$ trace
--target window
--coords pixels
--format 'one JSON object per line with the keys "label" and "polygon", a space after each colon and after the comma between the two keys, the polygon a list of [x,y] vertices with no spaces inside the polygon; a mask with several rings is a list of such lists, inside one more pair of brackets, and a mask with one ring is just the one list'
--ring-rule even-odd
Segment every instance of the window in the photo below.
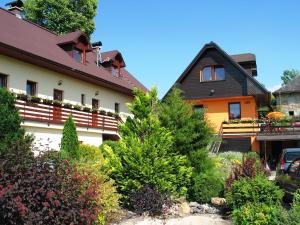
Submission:
{"label": "window", "polygon": [[31,81],[27,81],[26,86],[26,94],[30,96],[35,96],[36,94],[36,82]]}
{"label": "window", "polygon": [[198,112],[202,112],[204,108],[204,106],[202,105],[194,105],[193,108],[194,111]]}
{"label": "window", "polygon": [[229,119],[240,119],[241,117],[241,108],[240,103],[229,103]]}
{"label": "window", "polygon": [[211,81],[212,79],[212,67],[205,67],[202,71],[202,81]]}
{"label": "window", "polygon": [[0,75],[0,88],[7,88],[7,75],[1,74]]}
{"label": "window", "polygon": [[119,108],[120,104],[119,103],[115,103],[115,113],[119,113]]}
{"label": "window", "polygon": [[294,116],[294,111],[289,111],[289,116]]}
{"label": "window", "polygon": [[200,81],[203,82],[208,81],[212,81],[225,80],[225,71],[224,67],[218,66],[208,66],[203,68],[200,73]]}
{"label": "window", "polygon": [[75,49],[73,51],[73,58],[78,62],[82,63],[83,62],[82,51]]}
{"label": "window", "polygon": [[98,109],[99,107],[99,100],[97,99],[92,99],[92,108],[94,109]]}
{"label": "window", "polygon": [[62,90],[54,89],[53,99],[58,101],[62,101],[63,99],[63,91]]}
{"label": "window", "polygon": [[84,107],[85,103],[85,94],[81,94],[81,103]]}
{"label": "window", "polygon": [[225,69],[222,67],[216,67],[215,70],[215,79],[218,80],[225,80]]}

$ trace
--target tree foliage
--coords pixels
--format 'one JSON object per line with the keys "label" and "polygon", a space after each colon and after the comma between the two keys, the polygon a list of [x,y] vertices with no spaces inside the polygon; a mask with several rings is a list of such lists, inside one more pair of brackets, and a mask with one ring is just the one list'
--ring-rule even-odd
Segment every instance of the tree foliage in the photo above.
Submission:
{"label": "tree foliage", "polygon": [[93,20],[96,14],[97,5],[98,1],[96,0],[26,0],[24,6],[25,14],[27,19],[44,27],[58,34],[63,34],[80,30],[87,34],[89,37],[95,29],[95,24]]}
{"label": "tree foliage", "polygon": [[283,71],[283,75],[282,76],[281,75],[282,85],[286,85],[288,83],[296,77],[300,75],[300,72],[298,70],[292,69],[291,70],[287,70]]}
{"label": "tree foliage", "polygon": [[4,89],[0,88],[0,157],[3,157],[3,155],[8,153],[13,150],[16,145],[21,146],[23,150],[30,154],[30,147],[32,140],[31,136],[25,135],[25,130],[21,126],[22,120],[18,113],[18,110],[15,105],[16,101],[14,95],[10,92]]}
{"label": "tree foliage", "polygon": [[201,149],[206,149],[209,144],[212,140],[212,130],[207,124],[204,118],[204,112],[198,112],[193,110],[192,105],[185,102],[182,98],[182,92],[177,88],[173,88],[171,91],[160,105],[159,110],[159,118],[162,125],[171,131],[174,137],[174,147],[180,154],[184,155],[188,155],[192,152]]}
{"label": "tree foliage", "polygon": [[63,131],[63,135],[61,141],[61,154],[62,158],[66,159],[75,160],[79,160],[80,155],[79,150],[79,142],[75,124],[73,120],[71,114],[67,120],[66,120]]}
{"label": "tree foliage", "polygon": [[187,157],[175,153],[173,146],[173,138],[170,131],[166,128],[162,127],[157,115],[158,100],[156,90],[152,89],[149,93],[145,93],[139,90],[134,91],[135,97],[129,108],[134,117],[132,118],[129,117],[125,123],[120,126],[120,134],[122,138],[119,142],[109,146],[104,144],[102,147],[108,168],[110,168],[112,177],[116,182],[121,193],[126,197],[135,192],[145,185],[150,185],[156,188],[159,193],[169,193],[176,196],[181,196],[186,194],[188,184],[190,179],[191,169],[187,164]]}
{"label": "tree foliage", "polygon": [[213,132],[205,120],[204,115],[204,111],[198,112],[193,110],[192,105],[183,100],[181,91],[177,88],[173,88],[160,105],[159,110],[159,117],[162,125],[171,131],[174,138],[174,151],[180,154],[188,157],[189,163],[193,168],[193,173],[190,185],[188,189],[188,196],[190,200],[205,203],[210,201],[211,197],[216,197],[223,191],[224,187],[220,172],[218,170],[213,159],[209,155],[207,148],[213,139]]}

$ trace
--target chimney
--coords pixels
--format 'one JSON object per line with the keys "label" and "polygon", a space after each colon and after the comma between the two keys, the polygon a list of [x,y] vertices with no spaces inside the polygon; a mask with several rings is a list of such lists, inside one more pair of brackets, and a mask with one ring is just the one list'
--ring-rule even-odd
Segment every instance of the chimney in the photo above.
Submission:
{"label": "chimney", "polygon": [[8,10],[9,11],[16,15],[16,17],[21,18],[19,19],[23,19],[24,18],[23,7],[23,1],[21,0],[14,0],[16,1],[12,1],[4,5],[9,7]]}
{"label": "chimney", "polygon": [[95,49],[96,49],[97,58],[96,62],[97,60],[97,65],[98,67],[100,62],[101,64],[102,60],[101,53],[102,42],[101,41],[97,41],[99,42],[92,43],[92,48]]}

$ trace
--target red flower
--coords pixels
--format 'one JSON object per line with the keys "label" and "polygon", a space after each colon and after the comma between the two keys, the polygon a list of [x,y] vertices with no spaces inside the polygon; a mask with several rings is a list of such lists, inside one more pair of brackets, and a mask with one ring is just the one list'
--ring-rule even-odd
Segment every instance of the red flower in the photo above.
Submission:
{"label": "red flower", "polygon": [[55,200],[54,203],[54,205],[58,207],[58,206],[62,205],[61,204],[59,200]]}
{"label": "red flower", "polygon": [[53,197],[55,193],[52,191],[48,191],[46,195],[46,198],[49,199]]}
{"label": "red flower", "polygon": [[21,216],[25,214],[25,207],[23,203],[21,202],[17,202],[17,205],[18,211]]}

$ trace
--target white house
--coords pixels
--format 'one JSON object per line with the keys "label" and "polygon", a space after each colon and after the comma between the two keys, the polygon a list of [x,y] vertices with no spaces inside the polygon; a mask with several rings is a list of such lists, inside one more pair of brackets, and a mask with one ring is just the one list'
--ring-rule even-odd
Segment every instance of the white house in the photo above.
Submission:
{"label": "white house", "polygon": [[80,31],[62,35],[58,35],[50,31],[24,19],[18,15],[20,11],[16,5],[8,11],[0,8],[0,87],[9,89],[17,94],[18,99],[17,104],[20,114],[24,119],[23,125],[27,132],[35,135],[35,145],[50,149],[59,149],[63,126],[64,122],[71,112],[76,123],[80,142],[98,146],[105,139],[118,139],[117,128],[118,123],[125,119],[129,114],[126,104],[132,101],[133,97],[132,91],[135,87],[146,91],[148,90],[125,69],[125,64],[121,52],[115,51],[100,53],[101,42],[91,44],[88,37]]}

